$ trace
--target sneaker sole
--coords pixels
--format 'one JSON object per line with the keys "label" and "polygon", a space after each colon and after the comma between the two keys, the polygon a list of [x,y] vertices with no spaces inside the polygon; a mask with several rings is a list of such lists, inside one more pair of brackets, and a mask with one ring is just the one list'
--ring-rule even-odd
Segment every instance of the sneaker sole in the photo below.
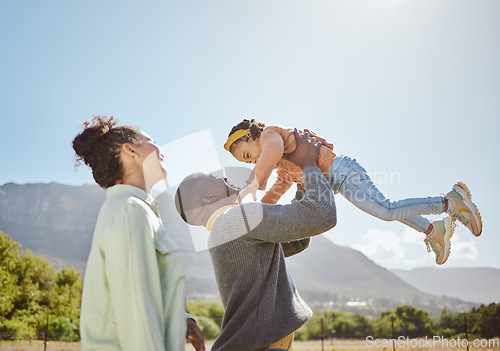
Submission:
{"label": "sneaker sole", "polygon": [[451,237],[452,237],[454,233],[454,229],[449,218],[448,217],[444,219],[446,232],[444,236],[444,247],[446,255],[445,256],[444,260],[441,262],[436,261],[437,264],[440,265],[444,264],[447,260],[450,254],[451,250]]}
{"label": "sneaker sole", "polygon": [[466,206],[473,211],[471,211],[471,220],[472,234],[476,236],[480,236],[482,232],[482,218],[480,213],[477,207],[471,200],[471,193],[469,189],[465,183],[461,182],[457,182],[453,187],[462,197]]}

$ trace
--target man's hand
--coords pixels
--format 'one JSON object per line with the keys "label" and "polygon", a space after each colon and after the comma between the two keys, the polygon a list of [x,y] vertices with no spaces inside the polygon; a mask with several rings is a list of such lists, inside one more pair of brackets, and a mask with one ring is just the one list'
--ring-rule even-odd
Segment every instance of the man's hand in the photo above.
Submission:
{"label": "man's hand", "polygon": [[321,143],[316,141],[315,137],[311,138],[310,137],[309,133],[305,132],[303,136],[300,136],[296,128],[295,128],[294,132],[296,140],[297,145],[295,150],[291,153],[282,155],[284,156],[282,157],[292,162],[298,166],[303,169],[307,167],[317,166],[317,162],[319,154],[319,150]]}
{"label": "man's hand", "polygon": [[201,331],[196,323],[193,319],[189,318],[187,320],[187,328],[186,337],[195,349],[197,351],[205,351],[205,346],[203,337]]}

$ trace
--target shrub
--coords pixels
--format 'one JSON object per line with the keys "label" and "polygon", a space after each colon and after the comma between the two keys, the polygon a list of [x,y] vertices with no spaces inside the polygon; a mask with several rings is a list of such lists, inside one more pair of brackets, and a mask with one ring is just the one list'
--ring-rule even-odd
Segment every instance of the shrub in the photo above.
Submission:
{"label": "shrub", "polygon": [[30,327],[28,324],[16,319],[11,320],[5,320],[0,323],[0,334],[2,334],[2,338],[6,340],[22,340],[33,339],[36,334],[35,329]]}
{"label": "shrub", "polygon": [[214,339],[218,336],[220,332],[220,328],[213,320],[206,317],[197,317],[196,320],[199,327],[203,335],[204,339]]}
{"label": "shrub", "polygon": [[78,335],[74,332],[78,330],[69,318],[58,318],[54,329],[54,333],[57,340],[65,341],[70,342],[78,340]]}

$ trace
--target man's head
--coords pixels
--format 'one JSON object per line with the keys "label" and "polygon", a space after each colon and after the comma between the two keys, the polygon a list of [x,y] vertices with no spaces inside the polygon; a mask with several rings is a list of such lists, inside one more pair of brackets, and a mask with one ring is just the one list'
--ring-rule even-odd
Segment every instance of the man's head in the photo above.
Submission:
{"label": "man's head", "polygon": [[209,217],[218,209],[224,206],[234,204],[237,196],[240,189],[228,184],[225,178],[217,177],[210,174],[199,173],[195,173],[186,177],[179,186],[176,192],[175,199],[175,203],[177,210],[185,222],[192,225],[199,225],[206,226]]}

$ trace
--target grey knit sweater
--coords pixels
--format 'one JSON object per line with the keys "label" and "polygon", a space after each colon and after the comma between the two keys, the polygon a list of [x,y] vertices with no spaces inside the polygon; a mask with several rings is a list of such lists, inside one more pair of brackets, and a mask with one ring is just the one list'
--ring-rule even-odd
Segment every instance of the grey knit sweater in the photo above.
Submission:
{"label": "grey knit sweater", "polygon": [[304,184],[307,191],[301,200],[285,205],[269,205],[261,203],[248,203],[230,209],[215,220],[209,239],[209,248],[222,301],[225,311],[220,334],[212,348],[213,351],[244,351],[265,350],[268,346],[293,332],[301,326],[312,316],[312,312],[299,295],[286,269],[284,258],[304,250],[309,245],[309,237],[320,234],[332,228],[336,223],[336,210],[332,190],[318,168],[311,167],[304,169]]}

